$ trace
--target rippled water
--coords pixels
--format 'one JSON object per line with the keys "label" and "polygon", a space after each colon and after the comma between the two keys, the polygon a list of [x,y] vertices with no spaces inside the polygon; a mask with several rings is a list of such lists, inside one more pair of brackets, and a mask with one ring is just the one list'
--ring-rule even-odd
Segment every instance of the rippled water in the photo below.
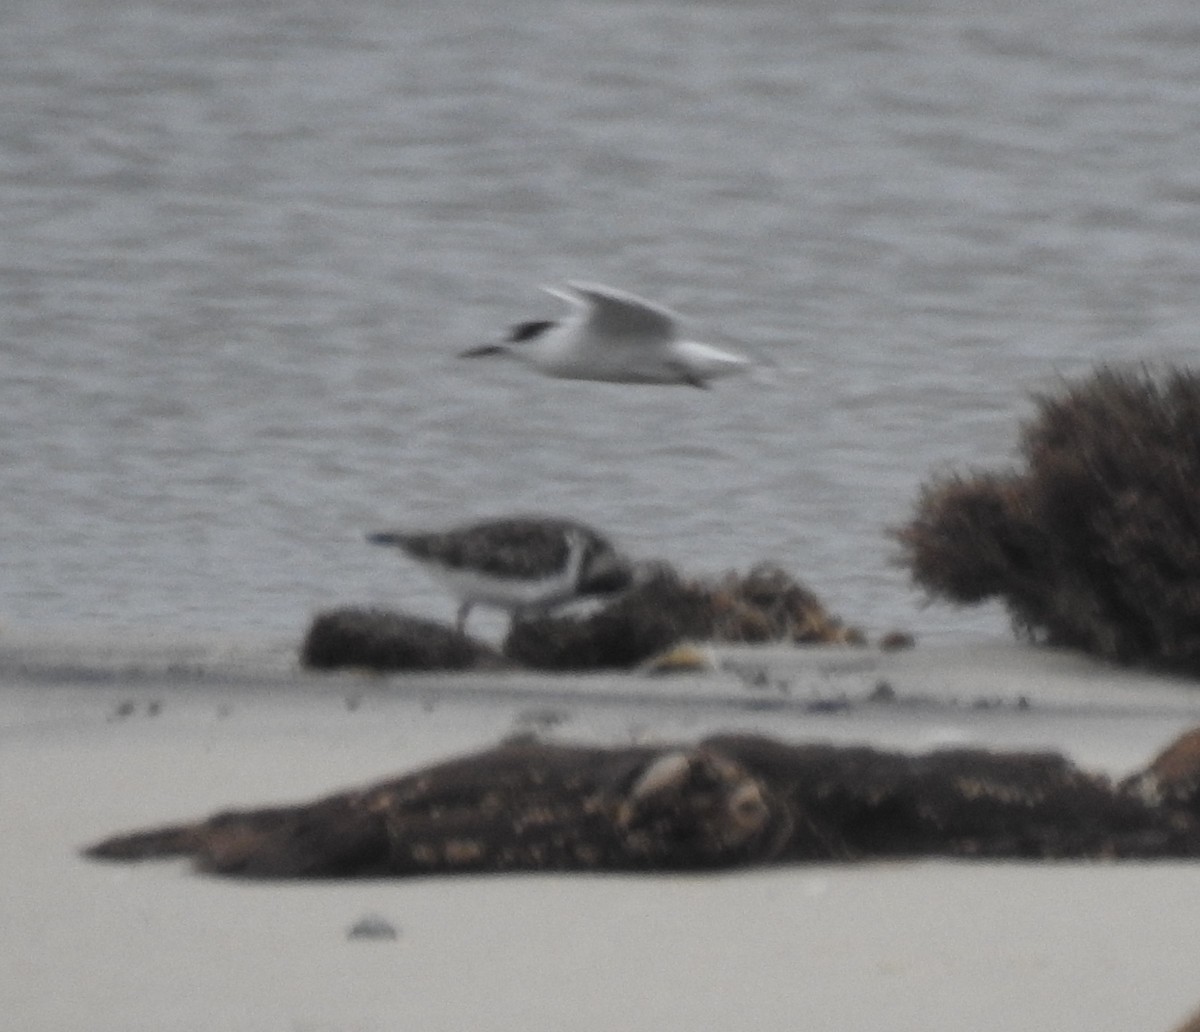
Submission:
{"label": "rippled water", "polygon": [[[926,636],[1004,633],[1003,613],[920,607],[883,531],[909,514],[919,485],[934,470],[1006,462],[1030,394],[1106,360],[1190,362],[1200,329],[1200,11],[1190,0],[836,3],[551,3],[411,5],[390,0],[11,0],[0,8],[0,496],[0,617],[297,632],[315,609],[340,602],[382,602],[446,617],[454,607],[421,573],[363,543],[363,531],[389,525],[437,525],[516,509],[570,513],[598,524],[634,552],[709,573],[773,557],[797,572],[839,613],[876,631],[903,624]],[[454,353],[513,321],[557,311],[538,283],[590,278],[647,294],[687,313],[699,338],[736,346],[769,364],[770,376],[722,382],[711,391],[547,381],[503,363],[459,363]]]}

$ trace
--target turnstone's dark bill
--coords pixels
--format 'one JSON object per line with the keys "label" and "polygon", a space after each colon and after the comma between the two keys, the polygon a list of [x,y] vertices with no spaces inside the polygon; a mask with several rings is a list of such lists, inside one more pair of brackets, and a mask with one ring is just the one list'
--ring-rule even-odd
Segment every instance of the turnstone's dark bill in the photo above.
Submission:
{"label": "turnstone's dark bill", "polygon": [[385,531],[367,535],[371,543],[397,547],[421,566],[460,600],[456,626],[462,631],[471,608],[478,603],[510,611],[514,619],[544,613],[576,599],[619,592],[631,584],[632,567],[599,532],[579,522],[559,518],[510,517],[471,524],[440,532]]}
{"label": "turnstone's dark bill", "polygon": [[562,378],[628,383],[677,384],[706,387],[711,379],[750,369],[751,364],[746,358],[681,336],[678,316],[666,308],[627,293],[597,284],[570,282],[566,288],[544,288],[574,307],[574,311],[562,320],[525,321],[512,328],[504,342],[486,344],[463,352],[462,357],[508,354],[528,362],[546,375]]}

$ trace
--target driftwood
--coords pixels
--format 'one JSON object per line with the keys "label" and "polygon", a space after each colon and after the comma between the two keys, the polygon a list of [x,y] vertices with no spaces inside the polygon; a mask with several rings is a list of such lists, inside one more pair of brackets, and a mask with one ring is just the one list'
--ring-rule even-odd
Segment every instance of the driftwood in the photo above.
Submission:
{"label": "driftwood", "polygon": [[1117,785],[1052,753],[1001,753],[962,748],[914,756],[859,747],[793,745],[751,735],[717,735],[694,745],[605,748],[519,742],[458,758],[371,786],[302,804],[221,813],[201,822],[120,835],[86,849],[91,858],[134,860],[186,854],[203,870],[228,875],[271,878],[383,876],[520,871],[685,871],[780,863],[922,856],[1031,859],[1200,857],[1200,728],[1181,738],[1140,773]]}

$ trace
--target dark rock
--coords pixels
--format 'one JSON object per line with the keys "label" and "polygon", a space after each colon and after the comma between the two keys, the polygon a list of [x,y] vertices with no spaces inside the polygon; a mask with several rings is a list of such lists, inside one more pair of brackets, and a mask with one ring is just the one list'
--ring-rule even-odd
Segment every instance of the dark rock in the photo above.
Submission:
{"label": "dark rock", "polygon": [[815,595],[779,568],[764,563],[743,577],[732,573],[714,583],[685,579],[666,564],[657,564],[644,573],[634,587],[598,611],[584,616],[561,616],[514,622],[503,647],[504,654],[518,663],[539,669],[560,670],[629,669],[684,641],[824,643],[861,643],[862,635],[828,614]]}
{"label": "dark rock", "polygon": [[376,670],[439,670],[494,669],[504,665],[502,658],[490,647],[444,624],[379,609],[349,607],[320,613],[311,624],[300,651],[303,665],[316,669],[364,667]]}
{"label": "dark rock", "polygon": [[600,610],[583,617],[549,617],[514,622],[503,645],[503,654],[520,664],[541,669],[558,670],[588,670],[606,668],[631,668],[681,640],[706,638],[710,624],[706,594],[694,584],[684,581],[669,567],[660,566],[634,588]]}

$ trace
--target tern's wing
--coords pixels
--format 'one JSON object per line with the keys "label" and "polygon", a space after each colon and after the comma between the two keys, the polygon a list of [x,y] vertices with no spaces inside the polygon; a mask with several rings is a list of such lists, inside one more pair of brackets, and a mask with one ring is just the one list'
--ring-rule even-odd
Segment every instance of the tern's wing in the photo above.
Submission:
{"label": "tern's wing", "polygon": [[652,343],[675,339],[678,334],[678,316],[668,309],[628,293],[597,284],[573,281],[568,284],[568,289],[547,288],[549,292],[577,306],[583,306],[586,310],[582,320],[587,330],[599,337],[607,337],[616,341],[639,338]]}

